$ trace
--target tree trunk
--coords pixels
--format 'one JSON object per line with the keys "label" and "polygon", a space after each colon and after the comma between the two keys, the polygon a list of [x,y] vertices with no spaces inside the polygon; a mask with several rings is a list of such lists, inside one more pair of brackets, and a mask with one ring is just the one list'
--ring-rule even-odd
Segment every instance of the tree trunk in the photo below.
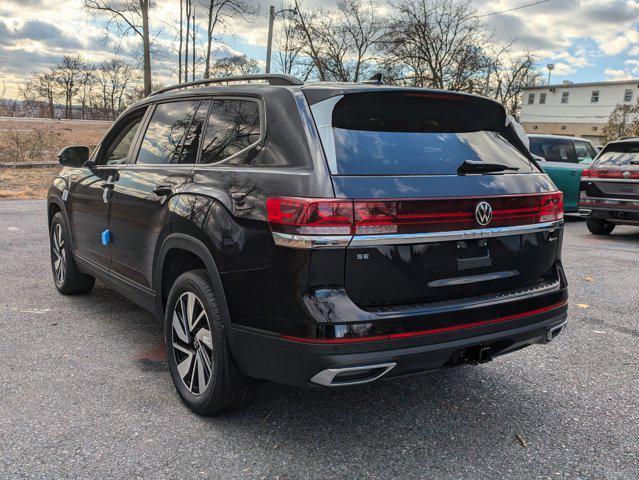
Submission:
{"label": "tree trunk", "polygon": [[140,0],[140,4],[143,23],[142,31],[143,35],[144,79],[144,92],[145,96],[150,95],[152,87],[151,70],[150,44],[149,31],[149,0]]}
{"label": "tree trunk", "polygon": [[206,50],[205,63],[204,78],[206,79],[210,78],[210,61],[212,41],[213,25],[213,0],[209,0],[208,18],[207,29],[207,46]]}
{"label": "tree trunk", "polygon": [[195,8],[193,8],[192,21],[192,76],[192,80],[195,81],[196,69],[196,33],[197,35],[196,29],[196,25]]}

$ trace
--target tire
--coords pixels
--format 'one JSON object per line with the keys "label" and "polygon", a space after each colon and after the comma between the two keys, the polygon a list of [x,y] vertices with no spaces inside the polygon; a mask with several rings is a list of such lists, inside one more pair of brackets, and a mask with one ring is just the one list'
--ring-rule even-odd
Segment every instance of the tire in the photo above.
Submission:
{"label": "tire", "polygon": [[69,231],[62,214],[58,212],[54,216],[51,222],[50,229],[50,246],[51,266],[55,285],[58,291],[64,295],[85,294],[89,293],[93,288],[95,281],[95,277],[79,272],[69,248],[71,244]]}
{"label": "tire", "polygon": [[255,389],[255,381],[240,374],[232,360],[221,319],[218,300],[214,292],[214,287],[205,269],[186,272],[178,277],[174,283],[169,294],[165,314],[165,337],[167,358],[175,387],[183,402],[196,413],[205,416],[211,416],[241,408],[251,400]]}
{"label": "tire", "polygon": [[604,220],[598,219],[587,219],[587,227],[590,232],[595,235],[608,235],[615,229],[615,224]]}

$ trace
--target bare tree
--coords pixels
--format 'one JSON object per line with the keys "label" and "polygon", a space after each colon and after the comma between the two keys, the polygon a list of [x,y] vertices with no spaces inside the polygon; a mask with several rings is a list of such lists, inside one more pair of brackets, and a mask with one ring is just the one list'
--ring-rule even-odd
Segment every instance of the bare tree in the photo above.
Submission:
{"label": "bare tree", "polygon": [[[29,80],[21,90],[21,94],[25,102],[37,117],[43,114],[51,118],[55,118],[55,105],[60,89],[59,90],[58,76],[56,70],[50,69],[49,71],[38,73],[34,72]],[[35,102],[40,99],[44,99],[45,107],[43,112],[35,113],[39,110]]]}
{"label": "bare tree", "polygon": [[[536,60],[532,53],[526,52],[518,56],[511,57],[507,49],[504,54],[494,57],[489,73],[487,77],[488,84],[486,88],[486,93],[496,99],[505,106],[508,112],[514,116],[518,115],[521,104],[521,99],[523,88],[536,85],[541,82],[541,75],[535,68]],[[504,56],[510,58],[502,59]]]}
{"label": "bare tree", "polygon": [[[299,14],[294,17],[296,32],[288,32],[285,24],[283,32],[286,50],[279,54],[281,59],[289,63],[293,60],[297,62],[301,53],[312,61],[314,73],[322,80],[351,81],[359,81],[378,61],[376,57],[378,53],[377,48],[384,37],[387,22],[384,16],[379,14],[379,4],[373,0],[339,0],[335,9],[329,10],[322,9],[310,12],[303,11],[299,1],[295,3]],[[287,57],[292,53],[294,57]]]}
{"label": "bare tree", "polygon": [[74,56],[64,55],[56,68],[56,78],[61,87],[64,97],[65,104],[64,113],[64,118],[71,119],[73,115],[73,101],[80,88],[80,78],[82,70],[85,68],[85,63],[81,56],[77,55]]}
{"label": "bare tree", "polygon": [[216,30],[219,25],[224,25],[231,19],[240,17],[245,20],[252,16],[257,14],[258,8],[255,2],[244,0],[207,0],[207,34],[205,60],[204,78],[209,78],[211,71],[211,55],[212,43]]}
{"label": "bare tree", "polygon": [[489,60],[483,47],[491,42],[491,33],[480,20],[473,9],[469,0],[403,0],[394,2],[395,14],[388,31],[385,43],[385,50],[389,61],[402,66],[404,71],[403,82],[418,86],[427,86],[446,89],[470,91],[477,90],[476,84],[484,77]]}
{"label": "bare tree", "polygon": [[224,58],[217,61],[211,65],[210,72],[214,77],[223,77],[240,74],[243,75],[258,73],[260,69],[256,60],[243,56],[236,56]]}
{"label": "bare tree", "polygon": [[105,118],[114,119],[125,109],[137,94],[134,90],[138,85],[138,76],[134,67],[121,59],[114,59],[100,63],[98,66],[95,79],[96,85],[96,103]]}
{"label": "bare tree", "polygon": [[274,38],[275,51],[274,53],[276,69],[287,74],[295,74],[299,66],[304,64],[301,60],[301,56],[303,48],[303,38],[300,31],[296,26],[295,22],[289,18],[282,20],[280,30],[275,33]]}
{"label": "bare tree", "polygon": [[317,72],[319,80],[323,81],[327,80],[325,68],[321,59],[321,55],[315,40],[317,30],[316,25],[319,21],[320,15],[318,12],[307,12],[303,10],[300,0],[295,0],[294,6],[297,13],[295,19],[296,25],[305,41],[303,42],[304,48],[303,53],[310,58]]}
{"label": "bare tree", "polygon": [[139,36],[142,42],[144,90],[145,95],[150,95],[152,87],[151,56],[151,50],[149,16],[149,11],[154,5],[153,0],[84,0],[85,7],[107,18],[106,29],[114,28],[119,34],[126,35],[132,33]]}

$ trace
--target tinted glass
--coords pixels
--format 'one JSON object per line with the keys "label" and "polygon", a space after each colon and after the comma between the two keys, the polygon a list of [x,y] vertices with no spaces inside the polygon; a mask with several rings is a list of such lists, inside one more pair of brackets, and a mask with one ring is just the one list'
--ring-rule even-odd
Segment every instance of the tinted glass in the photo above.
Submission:
{"label": "tinted glass", "polygon": [[145,164],[182,163],[180,154],[182,142],[198,107],[199,101],[182,101],[159,104],[155,110],[147,128],[137,159],[138,163]]}
{"label": "tinted glass", "polygon": [[385,132],[345,130],[334,128],[335,149],[338,174],[384,174],[388,175],[409,174],[457,174],[457,170],[462,163],[467,160],[498,163],[517,168],[519,171],[510,173],[529,173],[534,171],[527,159],[497,133],[488,131],[455,133]]}
{"label": "tinted glass", "polygon": [[405,93],[346,94],[334,107],[332,113],[330,145],[325,146],[331,156],[334,145],[334,167],[330,158],[331,168],[336,174],[378,174],[390,175],[455,174],[462,163],[467,160],[497,163],[518,169],[512,173],[527,173],[536,171],[527,159],[497,132],[504,126],[504,112],[500,106],[484,100],[453,95]]}
{"label": "tinted glass", "polygon": [[258,141],[260,137],[260,122],[259,107],[256,101],[224,99],[212,101],[210,112],[202,144],[201,163],[215,163],[225,159],[235,154]]}
{"label": "tinted glass", "polygon": [[574,141],[577,160],[580,162],[584,162],[588,163],[592,161],[596,155],[595,150],[589,142],[579,141]]}
{"label": "tinted glass", "polygon": [[187,134],[186,135],[183,142],[182,159],[181,163],[186,164],[192,164],[196,163],[198,150],[201,140],[204,125],[210,104],[210,101],[203,101],[198,108],[197,112],[193,118]]}
{"label": "tinted glass", "polygon": [[613,144],[606,146],[595,163],[598,166],[630,166],[632,165],[639,166],[639,144],[628,143],[626,144]]}
{"label": "tinted glass", "polygon": [[124,127],[116,136],[105,152],[101,164],[121,164],[126,162],[129,150],[136,135],[142,119],[142,112],[124,126]]}
{"label": "tinted glass", "polygon": [[539,156],[542,156],[547,161],[571,163],[576,163],[577,159],[574,146],[572,141],[567,139],[535,138],[530,138],[531,143],[530,148],[531,152]]}

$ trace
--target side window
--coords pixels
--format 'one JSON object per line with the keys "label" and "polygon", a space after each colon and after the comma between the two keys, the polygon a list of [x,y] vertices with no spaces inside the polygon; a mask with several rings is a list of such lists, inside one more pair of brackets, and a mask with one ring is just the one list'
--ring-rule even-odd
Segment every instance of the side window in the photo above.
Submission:
{"label": "side window", "polygon": [[542,146],[543,156],[547,161],[569,163],[576,163],[577,161],[575,149],[571,140],[556,139],[558,140],[552,140],[545,142]]}
{"label": "side window", "polygon": [[213,100],[205,131],[200,162],[209,164],[221,161],[237,153],[258,141],[261,133],[259,105],[256,101],[229,99]]}
{"label": "side window", "polygon": [[122,164],[127,161],[128,155],[141,123],[145,111],[135,112],[133,118],[127,119],[121,129],[115,133],[106,149],[98,161],[98,164],[105,165],[113,165]]}
{"label": "side window", "polygon": [[145,133],[137,158],[137,164],[167,164],[188,163],[182,161],[181,148],[183,140],[198,109],[199,101],[177,101],[157,105]]}
{"label": "side window", "polygon": [[579,141],[575,141],[575,149],[578,162],[585,162],[590,163],[595,158],[596,154],[592,145],[587,142]]}

